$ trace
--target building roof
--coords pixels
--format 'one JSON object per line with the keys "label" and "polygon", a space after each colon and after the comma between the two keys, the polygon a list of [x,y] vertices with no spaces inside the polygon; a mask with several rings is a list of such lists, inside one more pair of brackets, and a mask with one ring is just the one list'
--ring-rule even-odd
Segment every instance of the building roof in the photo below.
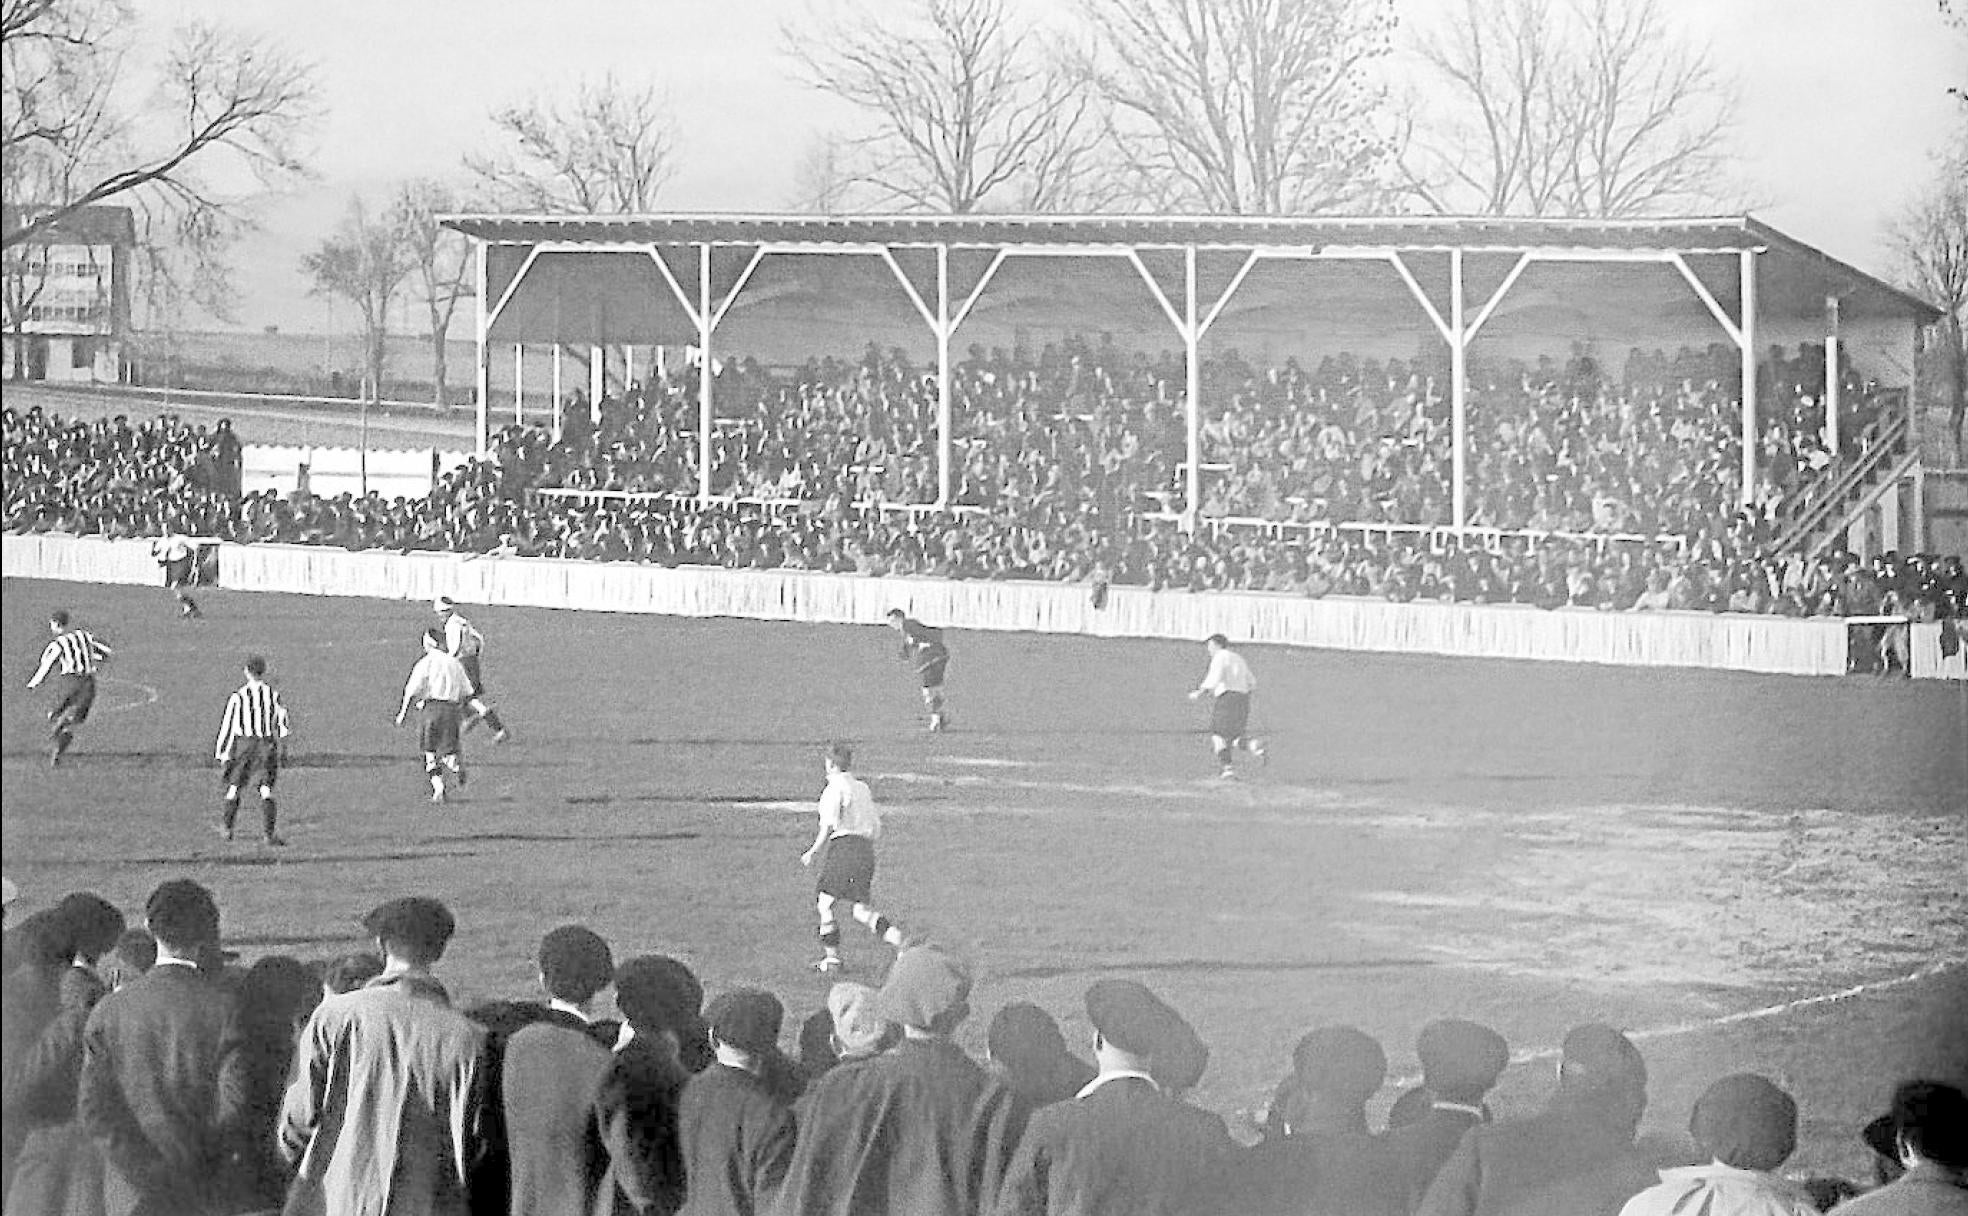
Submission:
{"label": "building roof", "polygon": [[[133,246],[136,241],[134,214],[130,207],[107,204],[98,204],[79,208],[50,227],[25,238],[29,243],[46,245],[59,244],[115,245]],[[32,215],[48,209],[42,207],[7,204],[0,207],[0,228],[10,232],[26,223]]]}

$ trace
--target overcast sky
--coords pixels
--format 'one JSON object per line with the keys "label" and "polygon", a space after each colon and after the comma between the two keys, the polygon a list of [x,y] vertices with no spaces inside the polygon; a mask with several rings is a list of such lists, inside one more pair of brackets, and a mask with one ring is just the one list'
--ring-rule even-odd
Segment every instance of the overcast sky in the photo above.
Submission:
{"label": "overcast sky", "polygon": [[[308,332],[322,327],[326,305],[309,297],[295,262],[334,224],[354,190],[378,196],[393,182],[417,174],[454,175],[464,152],[490,146],[489,112],[497,106],[602,72],[658,81],[677,120],[679,169],[661,201],[673,210],[776,211],[787,209],[800,152],[820,133],[850,123],[852,115],[793,80],[780,31],[835,0],[346,0],[331,5],[312,0],[142,0],[145,20],[162,28],[183,17],[204,17],[262,29],[316,66],[326,113],[316,133],[317,182],[263,208],[265,230],[242,250],[240,325]],[[1742,171],[1764,220],[1863,268],[1884,274],[1880,223],[1932,174],[1929,158],[1961,111],[1944,89],[1968,77],[1968,48],[1941,25],[1933,0],[1662,0],[1684,32],[1707,41],[1740,78]],[[1436,21],[1447,0],[1396,0],[1400,20],[1410,31]],[[1044,13],[1043,0],[1022,0],[1033,14]]]}

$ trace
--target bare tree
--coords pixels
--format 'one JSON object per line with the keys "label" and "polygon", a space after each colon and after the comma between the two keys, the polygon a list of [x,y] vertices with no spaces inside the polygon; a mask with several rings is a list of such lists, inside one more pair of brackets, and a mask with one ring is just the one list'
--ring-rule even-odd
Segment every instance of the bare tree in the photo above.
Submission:
{"label": "bare tree", "polygon": [[831,132],[815,138],[801,155],[795,169],[794,184],[787,201],[794,210],[826,216],[842,214],[850,209],[851,171],[847,165],[848,152],[843,137]]}
{"label": "bare tree", "polygon": [[1037,29],[1008,14],[1004,0],[911,0],[910,4],[853,7],[816,26],[785,29],[788,54],[799,63],[809,86],[839,98],[863,113],[868,127],[845,144],[852,156],[848,177],[869,189],[874,206],[967,213],[1001,202],[1016,202],[1032,209],[1050,209],[1063,195],[1058,165],[1076,148],[1092,147],[1098,133],[1090,119],[1091,99],[1076,88],[1069,72],[1046,56]]}
{"label": "bare tree", "polygon": [[51,270],[47,247],[39,244],[21,244],[0,250],[0,304],[4,309],[7,330],[13,338],[13,355],[8,374],[12,380],[27,379],[28,326],[33,317],[33,310],[45,289]]}
{"label": "bare tree", "polygon": [[633,89],[609,75],[579,84],[570,101],[533,99],[495,112],[492,118],[509,150],[502,154],[467,156],[464,165],[504,206],[539,213],[628,214],[648,212],[675,171],[674,122],[653,85]]}
{"label": "bare tree", "polygon": [[174,32],[153,80],[132,69],[138,26],[120,0],[0,0],[0,58],[4,58],[5,89],[0,91],[0,159],[5,159],[8,196],[22,207],[0,235],[0,245],[13,247],[90,204],[134,200],[204,217],[204,224],[235,220],[242,200],[213,183],[247,173],[263,184],[289,179],[304,172],[297,143],[314,116],[312,70],[268,43],[215,25],[192,22]]}
{"label": "bare tree", "polygon": [[1950,147],[1935,158],[1936,177],[1886,227],[1886,240],[1906,284],[1942,309],[1935,355],[1942,360],[1949,407],[1949,425],[1957,465],[1968,464],[1968,455],[1962,449],[1964,420],[1968,415],[1968,125],[1956,130]]}
{"label": "bare tree", "polygon": [[1737,201],[1727,196],[1728,143],[1736,122],[1736,92],[1707,49],[1676,38],[1657,0],[1464,0],[1441,27],[1420,33],[1415,47],[1425,68],[1414,124],[1401,159],[1406,190],[1433,211],[1458,214],[1614,217],[1654,214]]}
{"label": "bare tree", "polygon": [[464,235],[438,225],[437,215],[459,209],[452,187],[433,179],[422,178],[402,183],[392,201],[391,220],[399,231],[402,248],[409,263],[409,289],[425,308],[429,319],[435,403],[441,408],[446,404],[448,328],[459,303],[475,294],[471,248]]}
{"label": "bare tree", "polygon": [[387,217],[373,217],[364,201],[356,195],[338,229],[302,260],[301,266],[312,282],[311,295],[343,298],[355,304],[363,324],[365,368],[368,390],[363,399],[380,399],[387,358],[389,308],[415,268],[404,241],[402,228]]}
{"label": "bare tree", "polygon": [[1393,21],[1392,0],[1079,0],[1095,39],[1081,66],[1083,79],[1107,108],[1108,149],[1128,176],[1139,206],[1239,214],[1328,213],[1374,209],[1384,201],[1389,146],[1377,127],[1383,94],[1368,71],[1389,49]]}

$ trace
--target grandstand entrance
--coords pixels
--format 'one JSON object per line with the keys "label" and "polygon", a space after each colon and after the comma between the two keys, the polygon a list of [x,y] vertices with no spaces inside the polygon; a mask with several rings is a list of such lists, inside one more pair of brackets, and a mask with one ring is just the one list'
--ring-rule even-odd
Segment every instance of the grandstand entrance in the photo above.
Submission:
{"label": "grandstand entrance", "polygon": [[[1471,358],[1580,358],[1617,368],[1638,352],[1722,346],[1732,364],[1740,499],[1749,504],[1759,489],[1759,364],[1769,376],[1769,350],[1795,346],[1822,350],[1824,439],[1832,454],[1855,445],[1841,433],[1840,389],[1853,362],[1885,388],[1910,384],[1917,330],[1936,316],[1931,306],[1750,217],[1609,221],[1415,218],[1067,217],[777,217],[693,215],[552,218],[474,214],[441,219],[474,241],[478,255],[477,450],[489,450],[493,351],[511,346],[517,389],[528,344],[552,347],[558,412],[562,350],[588,354],[590,407],[598,412],[612,358],[626,387],[639,365],[672,374],[677,357],[694,364],[697,497],[713,499],[712,441],[721,418],[714,385],[723,360],[746,357],[783,368],[820,354],[852,356],[869,346],[903,351],[935,371],[935,508],[951,507],[957,433],[952,366],[977,354],[1092,334],[1132,352],[1163,352],[1186,370],[1180,407],[1187,446],[1174,513],[1193,530],[1205,497],[1203,429],[1225,403],[1207,400],[1201,370],[1205,358],[1236,351],[1270,366],[1337,355],[1414,359],[1447,372],[1429,391],[1445,400],[1452,455],[1447,523],[1456,531],[1471,527],[1470,376]],[[1866,489],[1910,470],[1867,469]]]}

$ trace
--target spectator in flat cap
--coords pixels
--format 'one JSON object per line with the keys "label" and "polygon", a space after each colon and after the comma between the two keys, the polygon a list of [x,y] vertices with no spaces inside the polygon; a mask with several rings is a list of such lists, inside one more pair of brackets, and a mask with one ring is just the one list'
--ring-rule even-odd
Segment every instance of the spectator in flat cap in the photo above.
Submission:
{"label": "spectator in flat cap", "polygon": [[602,1006],[616,976],[613,956],[605,940],[583,925],[564,925],[545,933],[536,954],[539,983],[548,998],[547,1015],[512,1034],[506,1043],[501,1070],[501,1106],[510,1173],[509,1210],[512,1216],[537,1216],[593,1209],[608,1162],[593,1101],[612,1058],[618,1026],[601,1018]]}
{"label": "spectator in flat cap", "polygon": [[999,1077],[1032,1110],[1075,1097],[1098,1072],[1070,1051],[1056,1021],[1042,1007],[1026,1002],[1013,1002],[1003,1007],[992,1019],[986,1037],[988,1057]]}
{"label": "spectator in flat cap", "polygon": [[452,1009],[447,991],[432,973],[456,927],[445,905],[426,897],[408,897],[380,905],[363,920],[384,960],[384,971],[359,990],[325,998],[310,1018],[299,1048],[295,1082],[285,1094],[279,1144],[298,1172],[289,1198],[290,1210],[341,1212],[415,1211],[433,1216],[461,1216],[468,1211],[469,1184],[479,1152],[486,1029]]}
{"label": "spectator in flat cap", "polygon": [[218,947],[219,911],[211,892],[196,882],[180,878],[162,883],[146,901],[146,921],[159,946],[156,964],[147,975],[99,1001],[86,1021],[77,1102],[81,1121],[105,1160],[104,1209],[108,1216],[145,1212],[202,1212],[229,1205],[235,1173],[227,1167],[237,1148],[245,1090],[237,997],[218,976],[199,967],[197,959]]}
{"label": "spectator in flat cap", "polygon": [[1022,1107],[1011,1092],[949,1040],[967,1013],[971,979],[967,965],[934,945],[908,947],[898,955],[876,1000],[876,1011],[904,1026],[902,1042],[867,1061],[831,1070],[814,1086],[776,1212],[801,1216],[845,1216],[868,1212],[908,1213],[912,1216],[967,1216],[984,1208],[997,1192],[1022,1127]]}
{"label": "spectator in flat cap", "polygon": [[1350,1026],[1319,1027],[1301,1038],[1293,1053],[1293,1072],[1274,1101],[1265,1140],[1246,1154],[1238,1189],[1252,1212],[1346,1213],[1350,1216],[1406,1216],[1406,1195],[1393,1159],[1382,1142],[1368,1130],[1365,1108],[1386,1078],[1386,1055],[1377,1040]]}
{"label": "spectator in flat cap", "polygon": [[1398,1127],[1391,1112],[1385,1146],[1402,1178],[1409,1208],[1417,1207],[1436,1174],[1451,1156],[1465,1133],[1472,1127],[1491,1122],[1484,1099],[1509,1062],[1509,1047],[1504,1037],[1485,1025],[1458,1019],[1442,1019],[1425,1024],[1417,1038],[1416,1047],[1423,1073],[1422,1106],[1417,1116]]}
{"label": "spectator in flat cap", "polygon": [[1151,1050],[1150,1073],[1166,1095],[1176,1102],[1178,1111],[1196,1125],[1198,1133],[1213,1145],[1218,1157],[1220,1171],[1235,1167],[1238,1146],[1230,1137],[1227,1125],[1220,1115],[1197,1106],[1187,1100],[1187,1095],[1200,1084],[1210,1062],[1210,1051],[1193,1027],[1179,1012],[1169,1007],[1169,1019],[1161,1041]]}
{"label": "spectator in flat cap", "polygon": [[779,1000],[763,990],[739,989],[716,998],[705,1013],[717,1062],[691,1079],[684,1091],[679,1124],[688,1193],[683,1212],[690,1216],[747,1216],[767,1210],[785,1179],[796,1139],[792,1106],[781,1089],[767,1081],[767,1062],[775,1055],[785,1012]]}
{"label": "spectator in flat cap", "polygon": [[854,981],[840,981],[828,991],[827,1010],[831,1024],[831,1036],[837,1063],[845,1063],[872,1057],[894,1045],[901,1035],[901,1028],[877,1011],[878,992],[870,986]]}
{"label": "spectator in flat cap", "polygon": [[1588,1024],[1569,1031],[1563,1043],[1557,1092],[1542,1112],[1530,1117],[1476,1127],[1469,1132],[1432,1183],[1418,1212],[1422,1216],[1483,1216],[1516,1211],[1535,1200],[1539,1210],[1585,1216],[1615,1216],[1628,1199],[1658,1181],[1658,1174],[1634,1147],[1634,1136],[1645,1105],[1646,1069],[1640,1053],[1626,1036],[1607,1025]]}
{"label": "spectator in flat cap", "polygon": [[702,986],[692,971],[679,960],[665,956],[641,956],[622,963],[615,974],[618,1005],[627,1023],[595,1099],[607,1161],[603,1192],[611,1206],[596,1209],[603,1212],[672,1213],[684,1200],[686,1178],[680,1138],[681,1098],[691,1075],[684,1056],[686,1041],[706,1037],[701,1018]]}
{"label": "spectator in flat cap", "polygon": [[102,1182],[102,1161],[76,1117],[76,1097],[85,1023],[93,1008],[109,991],[92,966],[115,942],[125,926],[122,913],[96,895],[77,892],[38,918],[31,956],[4,980],[4,1028],[6,1044],[4,1128],[9,1184],[13,1189],[9,1212],[63,1211],[66,1196],[92,1196],[99,1204]]}
{"label": "spectator in flat cap", "polygon": [[1773,1173],[1795,1148],[1798,1115],[1794,1100],[1771,1081],[1755,1074],[1737,1074],[1716,1081],[1696,1100],[1689,1123],[1696,1148],[1710,1163],[1661,1170],[1661,1181],[1627,1201],[1619,1216],[1675,1216],[1696,1211],[1711,1216],[1813,1216],[1819,1210],[1805,1191]]}
{"label": "spectator in flat cap", "polygon": [[1885,1122],[1868,1125],[1868,1140],[1891,1138],[1894,1154],[1904,1171],[1897,1180],[1833,1209],[1837,1216],[1957,1216],[1968,1211],[1968,1094],[1954,1085],[1916,1079],[1897,1086]]}
{"label": "spectator in flat cap", "polygon": [[1085,997],[1098,1073],[1073,1099],[1047,1106],[1032,1116],[994,1210],[1000,1216],[1069,1212],[1086,1216],[1142,1216],[1195,1212],[1216,1189],[1222,1158],[1219,1147],[1161,1088],[1150,1071],[1153,1055],[1177,1034],[1178,1015],[1144,986],[1134,981],[1109,979],[1093,983]]}

